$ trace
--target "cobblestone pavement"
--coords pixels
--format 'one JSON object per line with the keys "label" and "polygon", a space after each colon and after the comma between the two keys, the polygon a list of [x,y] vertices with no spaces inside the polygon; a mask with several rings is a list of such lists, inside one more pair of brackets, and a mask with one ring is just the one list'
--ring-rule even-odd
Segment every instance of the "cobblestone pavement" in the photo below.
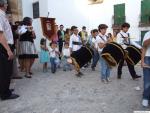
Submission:
{"label": "cobblestone pavement", "polygon": [[[21,80],[15,80],[15,93],[20,94],[21,97],[19,99],[6,101],[0,101],[0,113],[132,113],[136,110],[146,110],[141,106],[142,92],[142,88],[143,80],[135,81],[132,80],[126,67],[123,68],[123,74],[121,80],[117,80],[116,69],[112,69],[111,80],[113,81],[108,84],[103,84],[100,79],[99,70],[98,65],[96,71],[93,71],[89,68],[82,70],[85,76],[78,78],[74,75],[74,71],[63,72],[60,68],[54,75],[50,71],[47,73],[42,73],[42,66],[36,63],[33,68],[34,75],[32,79],[25,78]],[[142,69],[138,66],[136,66],[136,70],[138,74],[142,75]],[[138,85],[141,89],[140,91],[134,90]],[[22,75],[24,74],[20,73]]]}

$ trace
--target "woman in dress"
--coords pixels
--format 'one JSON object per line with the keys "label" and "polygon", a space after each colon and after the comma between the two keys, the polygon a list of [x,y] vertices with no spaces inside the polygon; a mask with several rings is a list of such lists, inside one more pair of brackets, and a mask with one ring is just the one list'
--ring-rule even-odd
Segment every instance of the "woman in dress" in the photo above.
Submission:
{"label": "woman in dress", "polygon": [[38,58],[38,54],[37,56],[36,51],[34,43],[34,39],[36,38],[35,33],[32,26],[32,19],[29,17],[25,17],[23,20],[23,24],[20,29],[19,31],[20,37],[20,52],[19,57],[21,60],[22,58],[24,63],[25,69],[25,77],[28,78],[32,78],[31,74],[32,76],[31,68],[34,62],[35,58]]}

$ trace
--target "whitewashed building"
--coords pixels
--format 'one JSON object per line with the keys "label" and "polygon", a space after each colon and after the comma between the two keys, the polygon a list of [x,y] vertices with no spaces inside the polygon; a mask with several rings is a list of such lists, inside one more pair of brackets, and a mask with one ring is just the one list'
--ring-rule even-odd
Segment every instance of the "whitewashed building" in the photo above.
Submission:
{"label": "whitewashed building", "polygon": [[[95,1],[93,0],[22,0],[21,6],[22,11],[21,16],[22,14],[22,18],[26,16],[32,17],[33,19],[33,15],[37,17],[38,18],[35,18],[33,22],[34,28],[36,32],[37,37],[36,41],[36,45],[39,49],[39,40],[43,37],[42,33],[40,20],[38,17],[47,17],[49,11],[49,17],[56,18],[56,22],[58,25],[62,24],[66,27],[65,28],[75,25],[79,27],[80,30],[83,25],[88,27],[88,31],[89,31],[94,28],[98,28],[97,27],[99,24],[104,23],[108,25],[109,27],[108,32],[114,33],[113,32],[113,31],[117,31],[119,27],[119,25],[125,21],[129,23],[130,23],[131,27],[130,29],[131,37],[134,41],[140,42],[145,32],[150,29],[148,22],[148,18],[150,15],[150,10],[149,6],[150,4],[150,0],[98,0],[97,4],[91,4],[91,1]],[[33,12],[33,6],[35,5],[34,10]]]}

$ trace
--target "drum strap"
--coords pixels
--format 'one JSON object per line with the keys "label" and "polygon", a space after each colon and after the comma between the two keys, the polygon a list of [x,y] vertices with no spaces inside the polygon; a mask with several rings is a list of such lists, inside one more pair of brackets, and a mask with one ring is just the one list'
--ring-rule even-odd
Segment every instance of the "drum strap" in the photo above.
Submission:
{"label": "drum strap", "polygon": [[[124,41],[125,46],[126,45],[130,45],[130,37],[129,39],[130,35],[128,32],[128,42]],[[120,33],[120,34],[124,40],[126,37],[125,37]]]}
{"label": "drum strap", "polygon": [[105,42],[106,42],[106,39],[105,41],[103,37],[99,35],[100,38]]}
{"label": "drum strap", "polygon": [[81,42],[77,42],[73,41],[73,45],[82,45],[82,43]]}

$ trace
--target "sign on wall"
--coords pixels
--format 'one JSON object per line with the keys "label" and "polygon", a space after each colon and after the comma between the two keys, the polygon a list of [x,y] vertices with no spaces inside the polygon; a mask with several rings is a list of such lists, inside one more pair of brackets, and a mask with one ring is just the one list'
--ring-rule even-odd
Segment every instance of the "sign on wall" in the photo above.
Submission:
{"label": "sign on wall", "polygon": [[103,3],[103,0],[88,0],[89,2],[89,4],[96,4]]}

